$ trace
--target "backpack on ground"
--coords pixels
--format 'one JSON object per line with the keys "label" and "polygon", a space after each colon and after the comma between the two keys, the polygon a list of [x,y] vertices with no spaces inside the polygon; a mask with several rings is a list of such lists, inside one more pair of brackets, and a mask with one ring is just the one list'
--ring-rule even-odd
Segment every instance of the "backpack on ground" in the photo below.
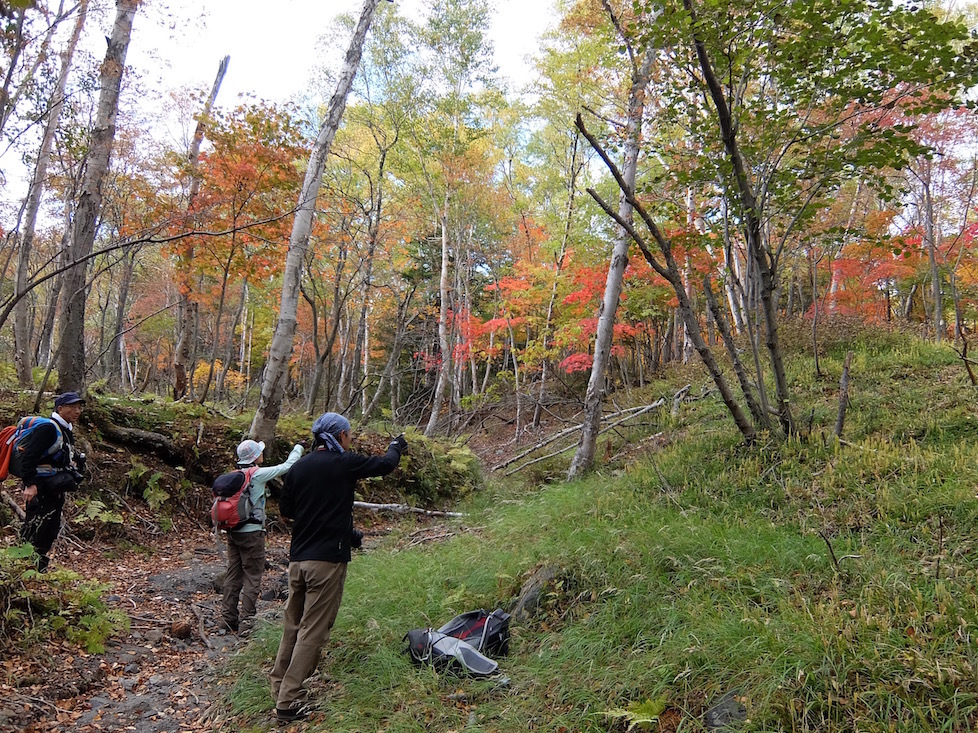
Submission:
{"label": "backpack on ground", "polygon": [[508,655],[510,634],[509,628],[510,614],[498,609],[491,612],[481,609],[457,616],[438,629],[415,629],[408,632],[403,639],[408,643],[405,651],[416,665],[430,664],[440,671],[451,671],[481,677],[493,675],[497,670],[499,664],[486,655]]}
{"label": "backpack on ground", "polygon": [[437,670],[484,677],[494,674],[498,668],[498,663],[482,654],[472,645],[464,641],[431,629],[415,629],[408,632],[404,639],[408,644],[406,651],[417,666],[430,664]]}
{"label": "backpack on ground", "polygon": [[459,615],[438,629],[438,631],[452,637],[465,641],[484,654],[495,656],[504,656],[508,654],[510,634],[509,630],[510,614],[498,608],[491,612],[481,609]]}
{"label": "backpack on ground", "polygon": [[4,480],[10,475],[21,477],[22,470],[21,463],[23,454],[26,449],[26,440],[38,427],[50,423],[54,424],[57,430],[57,438],[54,445],[45,451],[45,456],[54,456],[63,448],[63,434],[55,421],[50,418],[38,416],[27,416],[20,419],[16,425],[3,428],[0,432],[0,480]]}
{"label": "backpack on ground", "polygon": [[260,523],[260,520],[253,516],[254,509],[250,494],[251,480],[258,467],[254,466],[244,469],[239,469],[219,476],[212,485],[214,500],[211,511],[211,517],[216,529],[231,531],[249,523]]}

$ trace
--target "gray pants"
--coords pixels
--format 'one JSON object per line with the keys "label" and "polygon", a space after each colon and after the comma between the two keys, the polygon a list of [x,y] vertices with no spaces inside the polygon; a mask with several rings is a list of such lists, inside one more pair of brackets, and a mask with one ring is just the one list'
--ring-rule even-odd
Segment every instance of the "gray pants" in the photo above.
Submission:
{"label": "gray pants", "polygon": [[271,675],[271,690],[278,709],[285,709],[296,706],[304,700],[303,681],[313,674],[318,664],[322,648],[328,640],[340,606],[348,564],[322,561],[300,561],[289,564],[289,594],[284,616],[284,633]]}
{"label": "gray pants", "polygon": [[[264,531],[238,532],[227,532],[229,562],[223,586],[223,596],[221,612],[224,623],[230,628],[237,629],[240,621],[252,618],[256,612],[256,605],[265,564],[265,535]],[[239,616],[239,596],[241,601],[241,607]]]}

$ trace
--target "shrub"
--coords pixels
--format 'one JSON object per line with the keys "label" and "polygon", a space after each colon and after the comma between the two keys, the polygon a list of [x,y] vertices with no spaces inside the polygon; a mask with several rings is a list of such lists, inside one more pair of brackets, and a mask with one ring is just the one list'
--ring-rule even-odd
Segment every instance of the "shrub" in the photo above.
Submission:
{"label": "shrub", "polygon": [[101,597],[107,587],[82,578],[75,573],[59,570],[41,574],[35,568],[36,555],[30,545],[20,545],[0,549],[0,605],[4,610],[0,620],[0,638],[8,638],[25,645],[60,638],[79,645],[90,653],[104,653],[105,641],[117,632],[128,630],[128,617],[121,612],[109,610]]}
{"label": "shrub", "polygon": [[[408,451],[402,458],[397,471],[386,477],[366,481],[362,487],[371,494],[370,500],[406,500],[426,506],[431,506],[453,501],[484,485],[479,458],[463,443],[440,439],[429,438],[410,428],[405,434],[409,447]],[[365,432],[357,436],[354,449],[366,453],[378,454],[386,450],[389,437]]]}

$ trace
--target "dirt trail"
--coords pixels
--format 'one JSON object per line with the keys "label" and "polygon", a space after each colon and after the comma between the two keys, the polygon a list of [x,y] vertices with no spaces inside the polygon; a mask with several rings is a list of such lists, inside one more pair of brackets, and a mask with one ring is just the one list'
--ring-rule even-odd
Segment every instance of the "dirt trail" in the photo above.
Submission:
{"label": "dirt trail", "polygon": [[[46,648],[44,655],[3,659],[4,674],[0,682],[0,733],[23,731],[33,733],[70,730],[77,733],[104,731],[134,731],[138,733],[191,733],[220,730],[224,714],[221,689],[233,682],[226,674],[226,664],[246,642],[218,628],[220,598],[217,583],[225,567],[211,535],[198,530],[154,547],[151,553],[111,556],[108,552],[83,553],[60,542],[53,562],[107,585],[106,602],[130,616],[130,633],[110,640],[103,654],[87,654],[67,645]],[[259,618],[271,619],[280,616],[286,592],[288,536],[269,534],[267,548],[267,565],[258,606]]]}

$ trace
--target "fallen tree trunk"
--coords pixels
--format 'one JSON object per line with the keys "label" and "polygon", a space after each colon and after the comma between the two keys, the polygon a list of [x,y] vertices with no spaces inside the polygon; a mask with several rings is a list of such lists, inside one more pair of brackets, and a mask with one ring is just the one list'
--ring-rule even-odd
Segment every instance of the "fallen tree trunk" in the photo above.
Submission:
{"label": "fallen tree trunk", "polygon": [[178,465],[183,463],[186,459],[183,451],[178,445],[162,434],[135,428],[126,428],[115,425],[108,421],[100,421],[98,426],[106,438],[115,443],[143,449],[148,449],[163,459]]}
{"label": "fallen tree trunk", "polygon": [[433,510],[428,510],[403,504],[382,504],[354,501],[354,507],[375,511],[389,511],[401,514],[414,513],[429,516],[462,517],[466,515],[462,513]]}
{"label": "fallen tree trunk", "polygon": [[[663,406],[665,402],[664,398],[649,405],[639,408],[633,408],[616,414],[630,413],[599,431],[598,435],[603,434],[634,418],[652,410]],[[570,445],[541,457],[532,460],[506,472],[503,476],[509,476],[529,466],[561,454],[575,447],[575,442]],[[532,452],[535,448],[501,465],[509,465]],[[562,431],[561,435],[583,428],[583,424],[568,430]],[[539,444],[537,448],[554,440],[552,439]],[[688,390],[687,386],[684,390]]]}
{"label": "fallen tree trunk", "polygon": [[16,501],[10,495],[6,490],[0,490],[0,494],[5,502],[22,522],[25,520],[26,516],[25,512]]}
{"label": "fallen tree trunk", "polygon": [[[572,426],[550,436],[515,456],[489,469],[495,471],[506,467],[518,461],[545,446],[555,442],[565,436],[573,434],[583,428],[583,423]],[[601,431],[602,432],[621,424],[625,420],[635,417],[655,408],[660,407],[665,403],[663,398],[650,405],[629,408],[607,415],[603,419],[615,418],[625,415],[626,417]],[[566,448],[557,453],[565,452]]]}

